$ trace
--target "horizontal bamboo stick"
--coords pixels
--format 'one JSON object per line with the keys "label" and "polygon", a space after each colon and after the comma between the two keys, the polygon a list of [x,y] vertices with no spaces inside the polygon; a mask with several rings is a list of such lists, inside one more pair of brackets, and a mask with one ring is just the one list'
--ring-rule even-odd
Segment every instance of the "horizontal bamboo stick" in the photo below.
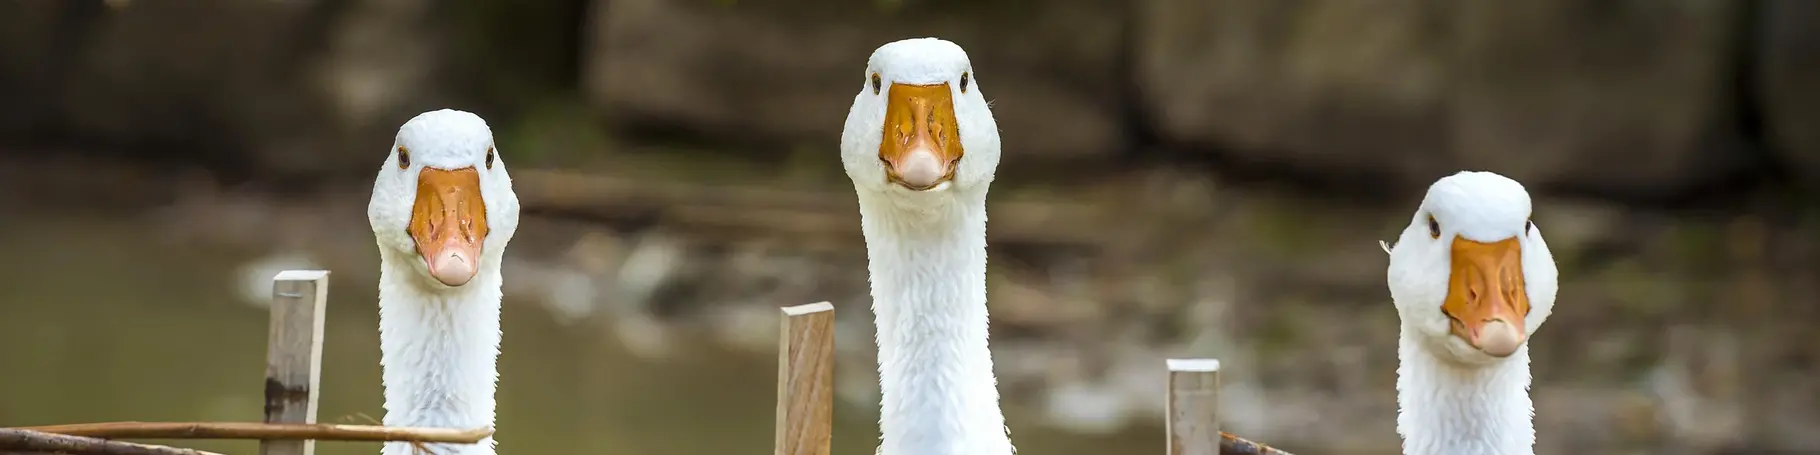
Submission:
{"label": "horizontal bamboo stick", "polygon": [[66,435],[13,428],[0,428],[0,453],[52,453],[75,454],[128,455],[222,455],[215,453],[191,449],[108,440],[99,438]]}
{"label": "horizontal bamboo stick", "polygon": [[1222,431],[1220,445],[1220,455],[1294,455],[1287,452],[1269,446],[1244,439]]}
{"label": "horizontal bamboo stick", "polygon": [[27,427],[18,429],[75,436],[115,439],[299,439],[345,441],[401,441],[447,443],[476,443],[494,433],[492,428],[461,429],[325,424],[275,424],[240,422],[107,422]]}

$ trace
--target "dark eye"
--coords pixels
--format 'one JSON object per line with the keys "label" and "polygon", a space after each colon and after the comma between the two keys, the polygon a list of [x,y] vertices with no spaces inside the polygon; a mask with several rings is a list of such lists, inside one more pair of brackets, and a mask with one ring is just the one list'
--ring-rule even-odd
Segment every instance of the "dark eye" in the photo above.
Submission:
{"label": "dark eye", "polygon": [[495,160],[495,152],[493,148],[489,147],[486,154],[485,160],[485,164],[488,170],[492,168]]}
{"label": "dark eye", "polygon": [[1533,222],[1530,220],[1526,220],[1525,225],[1524,231],[1527,236],[1533,227]]}
{"label": "dark eye", "polygon": [[966,93],[969,86],[970,76],[968,72],[963,72],[960,78],[959,84],[959,88],[962,93]]}
{"label": "dark eye", "polygon": [[882,79],[880,75],[874,72],[871,77],[871,87],[875,94],[880,94],[882,91]]}
{"label": "dark eye", "polygon": [[1428,219],[1428,225],[1431,237],[1435,239],[1439,239],[1441,235],[1440,225],[1436,219],[1431,215]]}
{"label": "dark eye", "polygon": [[400,169],[404,169],[410,167],[410,156],[407,148],[403,146],[398,146],[396,149],[398,153],[399,157],[398,161]]}

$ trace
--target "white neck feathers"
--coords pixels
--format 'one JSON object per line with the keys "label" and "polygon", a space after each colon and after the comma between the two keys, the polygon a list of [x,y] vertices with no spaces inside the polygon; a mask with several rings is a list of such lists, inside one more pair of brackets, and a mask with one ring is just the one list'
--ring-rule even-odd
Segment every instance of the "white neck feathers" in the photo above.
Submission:
{"label": "white neck feathers", "polygon": [[955,194],[953,200],[927,204],[911,203],[866,190],[859,191],[863,233],[866,240],[878,343],[882,401],[881,411],[882,455],[1008,455],[1013,452],[1000,409],[987,333],[985,208],[983,187],[978,194]]}
{"label": "white neck feathers", "polygon": [[[380,283],[380,326],[386,425],[469,429],[495,425],[497,366],[500,342],[501,275],[497,265],[483,267],[472,281],[458,289],[438,288],[406,262],[417,258],[383,249]],[[494,455],[494,440],[490,437],[477,444],[426,444],[436,453],[443,455]],[[414,453],[410,443],[394,442],[385,444],[383,455],[408,455]]]}
{"label": "white neck feathers", "polygon": [[1399,407],[1397,430],[1404,440],[1404,453],[1408,455],[1532,455],[1535,438],[1532,402],[1528,392],[1531,379],[1527,344],[1510,356],[1493,365],[1471,366],[1446,362],[1431,352],[1408,333],[1401,336],[1397,387]]}

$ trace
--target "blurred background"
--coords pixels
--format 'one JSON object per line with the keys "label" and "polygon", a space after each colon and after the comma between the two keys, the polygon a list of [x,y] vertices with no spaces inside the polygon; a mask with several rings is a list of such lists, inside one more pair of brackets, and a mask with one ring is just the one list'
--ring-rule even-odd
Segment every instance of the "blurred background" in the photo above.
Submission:
{"label": "blurred background", "polygon": [[[449,106],[485,116],[512,168],[526,216],[508,254],[499,425],[503,452],[696,454],[764,451],[772,436],[777,307],[829,299],[840,309],[836,453],[869,453],[877,442],[874,344],[856,202],[836,152],[839,130],[872,48],[896,39],[939,35],[967,48],[1004,134],[1005,156],[992,191],[990,302],[997,373],[1019,452],[1047,454],[1162,453],[1163,357],[1221,357],[1227,430],[1299,453],[1395,454],[1396,316],[1383,281],[1387,260],[1376,241],[1396,238],[1429,182],[1461,169],[1494,170],[1526,183],[1563,273],[1559,304],[1533,345],[1539,453],[1732,454],[1820,450],[1820,185],[1820,1],[1750,0],[1453,2],[1436,0],[871,0],[451,0],[0,0],[0,365],[0,426],[127,420],[259,420],[270,277],[287,267],[333,270],[324,359],[322,421],[363,424],[382,417],[376,302],[377,255],[363,208],[398,125],[420,112]],[[321,443],[321,454],[376,453],[378,444]],[[196,448],[249,454],[255,442],[201,442]]]}

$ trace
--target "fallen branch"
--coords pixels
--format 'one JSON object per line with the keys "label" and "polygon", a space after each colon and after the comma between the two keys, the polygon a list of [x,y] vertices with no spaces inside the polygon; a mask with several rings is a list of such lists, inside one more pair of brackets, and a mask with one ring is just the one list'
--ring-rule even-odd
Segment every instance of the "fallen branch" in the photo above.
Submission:
{"label": "fallen branch", "polygon": [[[854,244],[861,242],[857,201],[851,193],[785,189],[753,184],[731,184],[714,187],[649,179],[617,177],[568,171],[529,169],[513,171],[515,191],[527,213],[601,221],[654,218],[673,225],[718,230],[733,234],[782,233],[814,238],[836,239]],[[1068,201],[1038,202],[1000,199],[994,200],[991,235],[996,239],[1075,245],[1096,245],[1104,242],[1104,229],[1085,205]]]}
{"label": "fallen branch", "polygon": [[1220,454],[1225,455],[1294,455],[1287,452],[1241,438],[1229,433],[1221,432]]}
{"label": "fallen branch", "polygon": [[282,424],[223,422],[108,422],[27,427],[20,429],[74,436],[116,439],[301,439],[343,441],[401,441],[447,443],[476,443],[493,434],[493,428],[458,429],[325,424]]}
{"label": "fallen branch", "polygon": [[23,452],[34,453],[96,454],[103,455],[222,455],[215,453],[191,449],[108,440],[98,438],[66,435],[13,428],[0,428],[0,452],[13,453]]}

